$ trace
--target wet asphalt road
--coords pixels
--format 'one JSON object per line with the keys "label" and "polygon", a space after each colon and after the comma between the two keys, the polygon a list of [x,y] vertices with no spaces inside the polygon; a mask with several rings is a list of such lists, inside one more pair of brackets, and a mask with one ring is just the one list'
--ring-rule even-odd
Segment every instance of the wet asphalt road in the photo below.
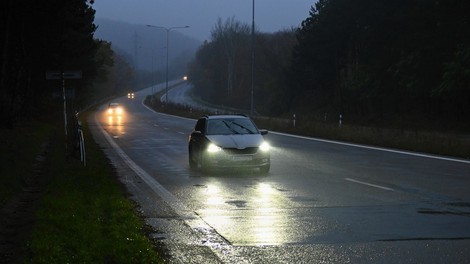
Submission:
{"label": "wet asphalt road", "polygon": [[170,261],[177,263],[415,263],[470,263],[470,161],[445,158],[371,148],[273,133],[266,137],[273,147],[271,172],[265,177],[255,171],[225,171],[206,175],[189,169],[187,153],[187,139],[196,121],[152,112],[142,105],[141,101],[148,90],[137,92],[134,101],[123,98],[117,100],[125,106],[125,114],[121,117],[109,117],[99,111],[90,121],[98,124],[92,128],[95,137],[101,142],[133,196],[140,203],[148,223],[158,230],[153,236],[169,249]]}

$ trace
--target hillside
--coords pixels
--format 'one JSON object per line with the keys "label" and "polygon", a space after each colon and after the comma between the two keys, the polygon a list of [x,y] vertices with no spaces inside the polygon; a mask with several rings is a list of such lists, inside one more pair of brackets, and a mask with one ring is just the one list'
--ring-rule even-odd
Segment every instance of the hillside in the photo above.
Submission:
{"label": "hillside", "polygon": [[[166,29],[152,28],[143,25],[131,24],[123,22],[100,18],[96,18],[95,23],[98,27],[95,33],[95,38],[105,40],[111,42],[114,50],[126,55],[131,65],[138,70],[153,70],[164,69],[166,65]],[[191,30],[189,29],[175,29],[169,31],[169,61],[170,65],[176,63],[179,65],[185,65],[193,56],[200,45],[200,41],[184,35],[184,30]]]}

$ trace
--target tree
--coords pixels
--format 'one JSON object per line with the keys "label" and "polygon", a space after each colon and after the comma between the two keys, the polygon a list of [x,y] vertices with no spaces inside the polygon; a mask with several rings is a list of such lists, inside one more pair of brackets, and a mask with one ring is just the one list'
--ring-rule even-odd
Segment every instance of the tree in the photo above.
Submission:
{"label": "tree", "polygon": [[47,70],[82,70],[84,78],[81,82],[82,87],[87,87],[95,76],[97,70],[94,63],[94,57],[97,46],[92,37],[96,27],[93,23],[94,17],[94,11],[91,7],[94,1],[78,0],[65,1],[53,0],[44,2],[32,1],[17,1],[7,0],[2,2],[0,26],[2,33],[0,37],[1,62],[0,91],[0,117],[5,121],[2,125],[11,126],[19,119],[35,117],[48,111],[39,110],[50,108],[52,88],[48,90],[48,84],[44,77]]}
{"label": "tree", "polygon": [[[291,73],[295,103],[302,106],[310,104],[304,111],[312,113],[325,111],[346,112],[358,120],[369,121],[406,119],[410,117],[422,119],[427,117],[445,114],[444,109],[457,109],[449,105],[450,91],[456,92],[453,97],[459,97],[457,90],[462,91],[460,87],[464,87],[467,65],[464,58],[469,41],[469,33],[465,26],[469,23],[467,14],[470,10],[468,2],[460,0],[446,1],[416,0],[411,1],[361,0],[356,1],[338,0],[319,0],[311,10],[309,17],[303,21],[302,26],[297,32],[298,44],[295,49]],[[457,105],[468,103],[466,99]]]}
{"label": "tree", "polygon": [[[251,31],[249,26],[236,21],[231,17],[224,23],[219,19],[213,29],[211,41],[204,43],[197,53],[189,68],[189,78],[194,85],[197,93],[207,101],[215,104],[231,106],[241,109],[249,109],[251,90]],[[255,45],[257,58],[255,70],[256,79],[255,88],[255,98],[261,98],[255,105],[258,111],[271,114],[279,114],[288,109],[285,99],[286,94],[284,72],[288,69],[291,62],[291,51],[296,42],[294,30],[270,34],[257,32]]]}

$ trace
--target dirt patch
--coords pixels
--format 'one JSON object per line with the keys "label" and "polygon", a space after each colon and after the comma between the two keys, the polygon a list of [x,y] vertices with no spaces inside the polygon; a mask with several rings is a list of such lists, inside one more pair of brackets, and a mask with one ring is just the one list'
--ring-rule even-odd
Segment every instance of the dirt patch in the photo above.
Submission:
{"label": "dirt patch", "polygon": [[22,191],[12,198],[0,211],[0,263],[18,263],[22,262],[22,258],[25,254],[24,249],[25,242],[28,238],[32,229],[35,219],[35,214],[38,203],[47,183],[47,178],[44,172],[45,165],[50,146],[50,143],[44,143],[39,154],[38,154],[32,167],[32,171],[30,176],[23,180],[23,184]]}

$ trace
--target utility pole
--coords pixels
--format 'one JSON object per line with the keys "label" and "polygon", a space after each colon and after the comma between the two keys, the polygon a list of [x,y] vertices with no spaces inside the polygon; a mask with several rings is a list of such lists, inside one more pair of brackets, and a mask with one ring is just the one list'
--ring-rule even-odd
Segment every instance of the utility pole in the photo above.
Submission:
{"label": "utility pole", "polygon": [[252,41],[251,45],[252,53],[252,71],[251,76],[252,74],[251,87],[251,98],[250,111],[250,115],[253,116],[254,112],[254,98],[255,68],[255,0],[252,0],[252,30],[251,35]]}

